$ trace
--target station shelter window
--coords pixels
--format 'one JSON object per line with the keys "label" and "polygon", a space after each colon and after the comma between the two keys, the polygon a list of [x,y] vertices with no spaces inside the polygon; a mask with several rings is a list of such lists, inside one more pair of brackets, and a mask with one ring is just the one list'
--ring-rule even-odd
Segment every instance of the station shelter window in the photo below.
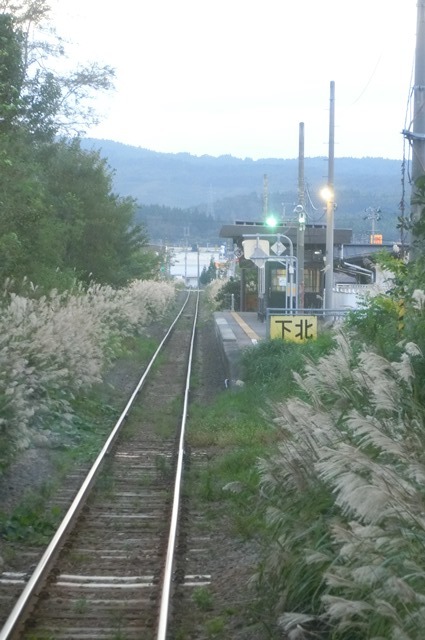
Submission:
{"label": "station shelter window", "polygon": [[310,268],[306,267],[304,270],[304,291],[309,292],[315,293],[320,292],[321,283],[320,276],[321,275],[319,270],[314,268]]}
{"label": "station shelter window", "polygon": [[285,267],[275,268],[271,269],[271,290],[274,292],[282,292],[286,291],[287,283],[287,271]]}
{"label": "station shelter window", "polygon": [[296,307],[296,295],[295,272],[295,268],[291,276],[289,270],[291,267],[287,264],[276,263],[270,266],[268,286],[268,295],[267,306],[271,308],[283,308],[287,309]]}

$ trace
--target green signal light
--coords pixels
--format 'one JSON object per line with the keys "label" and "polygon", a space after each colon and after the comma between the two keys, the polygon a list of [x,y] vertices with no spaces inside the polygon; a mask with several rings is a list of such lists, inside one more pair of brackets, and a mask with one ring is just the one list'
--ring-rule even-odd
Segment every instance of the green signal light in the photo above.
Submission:
{"label": "green signal light", "polygon": [[267,227],[273,227],[277,226],[278,222],[276,217],[274,215],[270,215],[268,216],[267,217],[265,221]]}

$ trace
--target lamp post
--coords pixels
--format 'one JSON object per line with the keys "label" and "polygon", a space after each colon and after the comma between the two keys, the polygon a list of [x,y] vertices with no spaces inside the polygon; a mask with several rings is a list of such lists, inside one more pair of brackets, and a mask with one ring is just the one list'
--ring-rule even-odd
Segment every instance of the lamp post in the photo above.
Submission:
{"label": "lamp post", "polygon": [[326,242],[325,265],[324,273],[325,275],[325,296],[324,307],[328,310],[333,308],[333,271],[334,249],[333,245],[334,239],[334,211],[335,207],[333,190],[328,186],[321,189],[321,195],[326,203],[326,218],[327,222],[326,231]]}
{"label": "lamp post", "polygon": [[328,180],[327,187],[321,192],[326,201],[326,218],[327,222],[326,233],[326,253],[325,276],[325,309],[330,310],[333,306],[333,270],[334,222],[335,199],[334,194],[334,132],[335,90],[335,83],[331,80],[330,87],[330,106],[329,129],[329,144],[328,167]]}
{"label": "lamp post", "polygon": [[304,124],[302,121],[299,125],[299,144],[298,167],[298,203],[294,210],[298,217],[297,240],[297,255],[298,259],[297,264],[298,305],[298,308],[304,309],[304,269],[305,253],[304,249],[305,219],[305,202],[304,159]]}

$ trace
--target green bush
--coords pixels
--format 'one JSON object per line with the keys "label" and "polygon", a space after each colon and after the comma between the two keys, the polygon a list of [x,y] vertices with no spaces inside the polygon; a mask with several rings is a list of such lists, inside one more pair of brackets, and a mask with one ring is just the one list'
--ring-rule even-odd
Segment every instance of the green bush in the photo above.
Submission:
{"label": "green bush", "polygon": [[346,318],[345,325],[348,329],[354,329],[360,338],[370,344],[382,355],[390,358],[394,357],[400,353],[400,349],[396,347],[401,337],[399,326],[399,315],[400,307],[398,301],[394,298],[388,295],[381,294],[366,300],[363,306],[357,310],[349,312]]}
{"label": "green bush", "polygon": [[287,397],[298,389],[293,376],[294,371],[300,372],[304,366],[307,357],[315,361],[328,352],[335,346],[331,332],[324,332],[318,336],[317,340],[312,340],[302,343],[297,343],[276,339],[263,341],[245,351],[242,358],[243,378],[246,384],[267,388],[267,393],[271,396],[277,395]]}
{"label": "green bush", "polygon": [[222,286],[219,292],[216,297],[217,307],[218,310],[229,309],[231,305],[230,302],[232,294],[234,297],[234,308],[237,312],[240,308],[240,280],[232,277],[230,277],[228,281]]}

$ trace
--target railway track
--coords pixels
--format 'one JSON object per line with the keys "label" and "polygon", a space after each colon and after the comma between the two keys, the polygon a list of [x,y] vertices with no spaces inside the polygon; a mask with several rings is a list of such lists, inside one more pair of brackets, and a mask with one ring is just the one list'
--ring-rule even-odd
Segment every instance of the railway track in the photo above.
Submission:
{"label": "railway track", "polygon": [[204,584],[209,576],[185,575],[183,558],[175,558],[178,547],[180,501],[184,460],[184,428],[187,415],[191,370],[199,300],[197,292],[188,293],[186,301],[144,373],[97,459],[84,480],[63,521],[33,573],[26,582],[25,586],[0,633],[0,640],[25,639],[30,640],[134,640],[166,639],[170,622],[174,584],[173,575],[177,564],[184,584]]}

